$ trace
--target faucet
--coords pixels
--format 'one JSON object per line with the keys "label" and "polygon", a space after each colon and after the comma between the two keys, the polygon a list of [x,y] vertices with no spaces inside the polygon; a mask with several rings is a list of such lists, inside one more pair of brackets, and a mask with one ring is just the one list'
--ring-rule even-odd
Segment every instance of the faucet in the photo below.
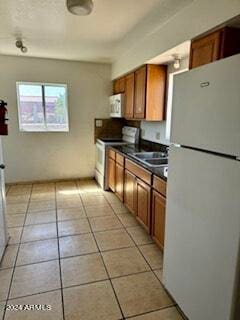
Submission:
{"label": "faucet", "polygon": [[169,147],[170,146],[166,147],[166,149],[165,153],[168,158],[169,154]]}

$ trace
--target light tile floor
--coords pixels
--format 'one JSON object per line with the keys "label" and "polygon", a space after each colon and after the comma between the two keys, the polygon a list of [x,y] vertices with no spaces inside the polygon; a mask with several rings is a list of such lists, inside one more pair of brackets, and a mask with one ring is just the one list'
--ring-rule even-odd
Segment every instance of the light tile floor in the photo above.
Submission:
{"label": "light tile floor", "polygon": [[[116,320],[125,319],[148,320],[183,320],[176,306],[167,293],[161,283],[163,258],[161,252],[142,228],[114,194],[102,191],[92,179],[88,181],[73,181],[50,183],[14,185],[7,188],[7,199],[8,211],[7,218],[11,239],[0,268],[0,319],[15,320],[43,320],[47,319],[56,320]],[[43,305],[43,311],[26,310],[18,311],[4,310],[4,305]],[[51,305],[51,310],[44,309],[44,305]]]}

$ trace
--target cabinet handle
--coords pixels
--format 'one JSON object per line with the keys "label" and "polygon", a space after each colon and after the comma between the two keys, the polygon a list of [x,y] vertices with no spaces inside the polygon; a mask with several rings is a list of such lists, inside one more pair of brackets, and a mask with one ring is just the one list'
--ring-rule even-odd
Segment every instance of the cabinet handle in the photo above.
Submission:
{"label": "cabinet handle", "polygon": [[1,164],[0,167],[0,169],[5,169],[5,165],[3,164]]}

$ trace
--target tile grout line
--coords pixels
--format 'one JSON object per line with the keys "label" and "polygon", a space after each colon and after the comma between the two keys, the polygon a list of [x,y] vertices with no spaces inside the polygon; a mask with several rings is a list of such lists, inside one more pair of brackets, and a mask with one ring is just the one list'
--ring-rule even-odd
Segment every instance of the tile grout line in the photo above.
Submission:
{"label": "tile grout line", "polygon": [[63,289],[62,272],[61,264],[60,249],[59,233],[58,222],[58,216],[57,199],[57,188],[56,183],[54,183],[55,193],[55,204],[56,222],[57,238],[58,254],[59,270],[61,291],[61,295],[62,311],[63,320],[65,320],[65,309],[64,302]]}
{"label": "tile grout line", "polygon": [[173,305],[168,305],[170,306],[163,307],[149,311],[142,313],[129,316],[128,316],[127,320],[130,319],[141,316],[146,315],[150,315],[148,314],[154,313],[158,311],[161,311],[166,309],[175,308],[173,307],[177,308]]}
{"label": "tile grout line", "polygon": [[[72,288],[85,286],[91,284],[102,282],[104,282],[107,280],[113,279],[117,279],[133,275],[141,274],[151,272],[148,270],[144,271],[142,271],[140,272],[127,274],[122,276],[118,276],[110,278],[107,278],[99,280],[87,282],[79,284],[70,285],[65,287],[63,287],[63,289],[67,289]],[[22,298],[34,296],[46,293],[53,292],[61,290],[60,286],[59,288],[56,288],[45,291],[41,291],[34,293],[21,296],[17,296],[9,300],[23,299]],[[95,252],[94,255],[99,254],[99,252]],[[4,302],[6,300],[1,300],[1,302]]]}
{"label": "tile grout line", "polygon": [[[144,272],[151,272],[164,289],[165,290],[167,295],[169,295],[166,290],[163,284],[157,276],[154,271],[157,269],[153,269],[150,264],[145,257],[139,248],[140,245],[138,245],[130,233],[128,231],[126,226],[125,228],[125,226],[119,218],[117,213],[116,213],[112,204],[104,194],[103,195],[108,203],[113,210],[117,218],[123,226],[123,227],[132,240],[135,245],[136,248],[147,264],[149,266],[150,270]],[[173,302],[174,303],[169,306],[163,307],[161,309],[157,309],[160,310],[165,309],[170,307],[177,306],[176,302],[169,296],[170,298]],[[145,244],[143,245],[155,244],[154,241],[151,243]],[[130,274],[129,276],[133,275],[134,274]],[[139,226],[140,227],[141,227],[140,223]],[[123,203],[120,204],[124,205]],[[143,230],[145,231],[144,228]],[[161,267],[160,270],[162,269]],[[155,311],[157,311],[156,309]]]}
{"label": "tile grout line", "polygon": [[[19,252],[20,251],[21,241],[23,235],[24,229],[24,227],[22,227],[21,233],[18,245],[17,253],[15,259],[14,264],[12,269],[13,269],[10,282],[8,293],[6,299],[6,306],[9,300],[12,284],[15,272],[16,266],[17,261]],[[31,196],[33,188],[33,184],[31,184],[30,194],[29,199],[26,210],[24,220],[24,224],[25,224],[27,213],[30,203]],[[4,320],[5,318],[6,312],[6,308],[4,308],[3,319]],[[9,189],[10,191],[10,188]]]}
{"label": "tile grout line", "polygon": [[[115,211],[114,208],[109,200],[104,196],[105,198],[113,210],[116,216],[123,226],[123,227],[134,243],[136,248],[143,258],[147,264],[149,266],[150,270],[154,276],[158,281],[164,289],[165,290],[167,295],[169,295],[166,290],[163,284],[159,278],[157,276],[154,271],[155,269],[152,268],[150,264],[145,257],[139,248],[139,246],[136,242],[132,236],[128,231],[124,224],[121,221]],[[172,299],[173,298],[169,296],[170,298],[173,302],[172,306],[176,306],[178,304]],[[154,244],[154,242],[150,243],[148,244]],[[164,309],[166,307],[164,307],[160,309]],[[139,226],[141,227],[140,224]],[[162,269],[161,267],[160,270]],[[146,243],[145,245],[147,245]]]}
{"label": "tile grout line", "polygon": [[[98,244],[94,233],[92,229],[92,227],[90,223],[89,218],[87,218],[88,220],[89,226],[90,224],[90,229],[92,230],[92,234],[94,238],[94,240],[98,249],[99,253],[100,256],[103,264],[109,281],[111,286],[117,303],[122,317],[121,319],[124,320],[125,318],[122,308],[119,301],[116,293],[111,279],[105,263],[101,252]],[[79,192],[79,196],[81,200],[83,206],[85,211],[85,205],[83,200]],[[79,185],[77,180],[77,187],[79,190]]]}
{"label": "tile grout line", "polygon": [[[51,237],[49,238],[43,238],[36,240],[31,240],[23,242],[21,242],[21,244],[25,244],[37,242],[42,241],[53,240],[58,238],[56,237]],[[59,236],[59,238],[64,238],[69,237],[80,236],[78,235],[89,234],[93,232],[91,231],[89,232],[79,233],[66,235],[62,236]],[[93,231],[95,233],[100,233],[108,231],[113,231],[125,229],[123,227],[119,227],[119,228],[108,229]],[[82,218],[80,219],[76,219],[68,220],[66,221],[71,221],[82,220]],[[19,243],[11,243],[13,244],[9,244],[9,246],[19,245],[17,244]],[[56,224],[56,222],[49,222],[51,223],[46,223],[43,225],[50,224]],[[28,225],[24,225],[25,226],[17,227],[16,228],[21,228],[28,227]],[[13,228],[8,228],[11,229],[15,228],[16,227],[11,227]],[[108,216],[103,216],[106,217],[110,217]],[[87,219],[88,218],[83,218],[83,219]],[[107,251],[109,250],[105,250],[103,251]],[[58,221],[61,222],[63,221]]]}
{"label": "tile grout line", "polygon": [[[113,289],[116,298],[118,303],[118,300],[114,289],[112,284],[111,279],[119,278],[128,276],[135,275],[140,273],[153,272],[158,281],[162,284],[155,274],[155,268],[153,269],[145,258],[134,239],[133,238],[129,233],[127,229],[127,225],[126,227],[119,218],[117,213],[116,213],[112,204],[105,195],[101,191],[101,195],[106,199],[107,203],[109,203],[113,211],[113,213],[123,227],[122,228],[106,230],[99,231],[93,232],[93,231],[90,224],[88,215],[86,215],[86,218],[79,218],[76,220],[84,219],[88,219],[88,222],[92,231],[91,233],[92,233],[99,251],[101,257],[108,277]],[[131,248],[130,247],[137,247],[138,250],[143,257],[147,264],[150,268],[150,270],[139,272],[133,274],[131,273],[126,275],[110,278],[109,274],[103,259],[101,252],[103,252],[119,250],[127,248]],[[95,233],[102,232],[104,232],[114,230],[118,230],[125,229],[125,230],[132,240],[134,245],[129,247],[124,247],[115,249],[111,249],[102,251],[99,250],[98,244],[95,237]],[[65,288],[68,288],[85,285],[97,282],[106,281],[106,279],[102,279],[104,280],[100,280],[82,284],[70,286]],[[174,306],[172,305],[170,306],[163,307],[160,309],[154,310],[144,313],[141,314],[141,315],[150,313],[159,310],[169,308]],[[78,196],[80,197],[81,203],[82,201],[84,211],[86,211],[84,202],[78,190]],[[39,239],[41,240],[30,241],[30,242],[46,241],[51,239]],[[55,259],[50,259],[52,260],[41,261],[35,263],[47,262],[48,261],[57,260]],[[65,221],[73,221],[77,219],[70,219],[68,220],[62,220]],[[71,235],[67,235],[63,237],[78,235],[79,234],[75,234]],[[45,291],[48,292],[56,291],[56,289],[52,290]],[[26,296],[30,296],[35,295],[40,293],[33,293],[35,294],[28,295]],[[56,214],[57,216],[57,209],[58,211],[57,204],[56,205]],[[87,254],[77,255],[77,256],[88,255],[88,252]],[[58,225],[58,220],[56,216],[56,225],[57,223]],[[148,243],[140,245],[141,246],[148,245]],[[62,257],[62,259],[66,259],[70,257]],[[59,243],[59,236],[57,236],[57,240]],[[59,254],[59,261],[61,260],[60,255],[60,251]],[[97,216],[100,217],[105,217],[108,215],[103,215],[105,216]],[[26,218],[27,212],[26,214],[25,212],[25,220]],[[17,245],[19,246],[22,244],[20,243]],[[89,253],[92,254],[96,254],[96,252],[94,253]],[[121,311],[121,307],[119,303],[119,305]],[[135,316],[131,316],[130,318],[134,317]],[[55,199],[56,197],[56,192],[55,194]],[[76,181],[75,185],[78,182]],[[61,285],[61,289],[62,291],[62,287]],[[75,257],[76,255],[74,256],[70,256]],[[131,228],[131,226],[128,227]],[[56,185],[55,188],[56,190]],[[18,298],[20,297],[15,297]]]}

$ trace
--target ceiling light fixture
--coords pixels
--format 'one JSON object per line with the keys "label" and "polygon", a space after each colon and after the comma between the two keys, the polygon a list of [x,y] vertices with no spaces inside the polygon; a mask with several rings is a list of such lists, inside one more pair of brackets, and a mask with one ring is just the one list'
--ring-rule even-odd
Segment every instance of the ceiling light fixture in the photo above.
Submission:
{"label": "ceiling light fixture", "polygon": [[93,8],[93,1],[91,0],[67,0],[67,7],[69,11],[73,14],[83,16],[88,15],[92,12]]}
{"label": "ceiling light fixture", "polygon": [[21,40],[17,40],[15,44],[17,48],[19,48],[22,52],[23,53],[27,53],[28,50],[26,46],[23,45],[23,41]]}
{"label": "ceiling light fixture", "polygon": [[181,60],[179,56],[177,55],[172,56],[174,57],[174,64],[173,62],[174,69],[178,70],[180,68],[181,64]]}

